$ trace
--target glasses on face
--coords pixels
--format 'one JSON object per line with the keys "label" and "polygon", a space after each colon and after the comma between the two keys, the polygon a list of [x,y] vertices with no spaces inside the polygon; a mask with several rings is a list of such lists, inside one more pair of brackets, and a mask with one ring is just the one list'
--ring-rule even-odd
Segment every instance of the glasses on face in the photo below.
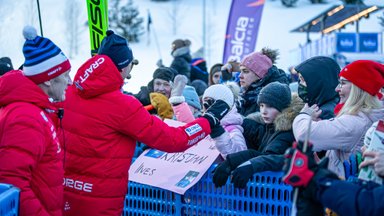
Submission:
{"label": "glasses on face", "polygon": [[345,85],[351,82],[345,79],[339,79],[338,83],[338,87],[341,88]]}

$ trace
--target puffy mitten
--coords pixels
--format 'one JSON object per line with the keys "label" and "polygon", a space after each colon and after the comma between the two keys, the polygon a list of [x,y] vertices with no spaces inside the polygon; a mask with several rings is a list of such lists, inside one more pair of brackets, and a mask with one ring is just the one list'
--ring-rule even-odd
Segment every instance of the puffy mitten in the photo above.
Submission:
{"label": "puffy mitten", "polygon": [[254,171],[251,163],[249,162],[251,161],[246,161],[246,162],[242,164],[233,171],[232,178],[231,182],[233,183],[235,188],[245,188],[247,184],[247,183],[252,177],[254,173]]}
{"label": "puffy mitten", "polygon": [[209,121],[211,129],[220,124],[220,120],[230,111],[230,108],[228,104],[222,100],[216,100],[207,110],[203,115],[202,117],[206,118]]}
{"label": "puffy mitten", "polygon": [[174,78],[174,82],[173,87],[171,93],[171,97],[175,97],[182,96],[183,92],[183,91],[185,87],[188,82],[188,78],[186,76],[182,75],[178,75]]}
{"label": "puffy mitten", "polygon": [[360,152],[355,153],[357,154],[351,154],[349,158],[349,160],[346,160],[343,162],[345,174],[345,178],[346,180],[350,177],[357,177],[359,172],[359,166],[362,161],[362,156]]}
{"label": "puffy mitten", "polygon": [[152,105],[156,110],[158,115],[163,119],[168,118],[168,119],[172,119],[173,117],[173,110],[171,105],[168,100],[168,98],[164,95],[160,93],[152,92],[154,93],[150,93],[150,100]]}

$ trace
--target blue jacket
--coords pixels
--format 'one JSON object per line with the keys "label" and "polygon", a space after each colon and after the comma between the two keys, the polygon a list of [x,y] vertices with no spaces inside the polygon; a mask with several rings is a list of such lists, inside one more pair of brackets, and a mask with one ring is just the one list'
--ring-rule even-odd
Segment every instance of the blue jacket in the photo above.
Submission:
{"label": "blue jacket", "polygon": [[348,182],[340,180],[332,179],[326,178],[328,179],[319,179],[318,184],[317,199],[322,205],[331,209],[339,215],[354,216],[369,215],[373,216],[376,215],[383,215],[384,209],[384,185],[379,185],[375,183],[371,182],[360,182],[356,183]]}

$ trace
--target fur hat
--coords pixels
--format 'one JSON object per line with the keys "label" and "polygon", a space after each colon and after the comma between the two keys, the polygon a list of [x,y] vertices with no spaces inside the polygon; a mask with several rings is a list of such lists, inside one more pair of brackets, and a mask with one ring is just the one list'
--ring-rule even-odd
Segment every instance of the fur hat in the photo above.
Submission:
{"label": "fur hat", "polygon": [[368,93],[373,96],[377,95],[381,96],[380,91],[381,88],[384,87],[384,65],[373,61],[367,60],[357,60],[346,66],[342,69],[339,75],[341,77],[343,77],[352,82],[352,83]]}
{"label": "fur hat", "polygon": [[222,100],[228,104],[228,106],[232,108],[234,104],[234,96],[230,88],[222,84],[215,84],[217,85],[212,85],[206,89],[203,96],[203,100],[208,97],[213,99],[216,100]]}
{"label": "fur hat", "polygon": [[98,54],[105,55],[106,55],[111,58],[117,68],[120,70],[128,66],[133,60],[133,54],[131,48],[130,48],[126,39],[116,34],[111,30],[108,30],[106,33],[107,35],[102,41],[100,46],[98,50]]}
{"label": "fur hat", "polygon": [[160,67],[156,69],[153,74],[153,80],[156,79],[160,79],[168,81],[173,81],[174,77],[177,73],[177,71],[172,68],[168,67]]}
{"label": "fur hat", "polygon": [[173,41],[172,44],[172,52],[180,48],[185,47],[189,47],[191,45],[191,41],[187,39],[183,40],[184,39],[177,39]]}
{"label": "fur hat", "polygon": [[3,57],[1,58],[0,59],[0,76],[5,74],[7,72],[13,70],[13,66],[10,58],[8,57]]}
{"label": "fur hat", "polygon": [[261,79],[265,77],[268,71],[272,66],[273,65],[271,59],[267,56],[259,52],[254,52],[244,57],[240,65],[243,66],[244,66],[254,73]]}
{"label": "fur hat", "polygon": [[70,70],[71,66],[68,59],[57,45],[53,43],[50,39],[38,36],[35,28],[31,26],[26,26],[23,30],[23,35],[26,40],[23,47],[23,52],[25,59],[23,66],[23,74],[35,83],[39,84],[52,79]]}
{"label": "fur hat", "polygon": [[288,85],[277,82],[273,82],[263,87],[258,96],[258,100],[257,102],[258,104],[263,103],[275,108],[280,112],[289,106],[291,102],[291,93],[290,89]]}
{"label": "fur hat", "polygon": [[199,96],[198,96],[196,91],[194,87],[190,86],[185,86],[185,87],[183,91],[183,95],[185,99],[185,102],[189,105],[199,110],[201,110],[201,106]]}

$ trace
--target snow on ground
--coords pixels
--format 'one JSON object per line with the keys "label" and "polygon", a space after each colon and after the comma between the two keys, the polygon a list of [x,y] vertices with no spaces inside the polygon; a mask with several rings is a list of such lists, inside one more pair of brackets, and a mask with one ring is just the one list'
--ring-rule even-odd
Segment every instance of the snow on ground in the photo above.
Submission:
{"label": "snow on ground", "polygon": [[[153,72],[156,68],[156,61],[161,57],[165,65],[169,65],[172,60],[170,53],[170,46],[172,41],[177,38],[190,39],[192,43],[192,52],[196,51],[203,46],[203,0],[181,0],[165,2],[155,2],[148,0],[135,0],[134,2],[139,8],[141,16],[146,20],[149,9],[153,20],[151,39],[148,45],[147,33],[143,35],[140,43],[131,44],[135,57],[140,61],[139,65],[134,67],[132,74],[133,78],[124,86],[125,89],[134,93],[138,92],[140,86],[145,85],[150,81]],[[285,70],[293,64],[290,56],[290,52],[306,41],[306,35],[301,33],[289,33],[293,28],[297,27],[340,1],[334,0],[328,0],[328,4],[312,5],[309,0],[298,0],[296,8],[284,8],[279,0],[266,0],[260,27],[256,50],[266,46],[275,49],[280,49],[281,55],[277,65]],[[10,0],[0,0],[0,22],[2,26],[0,30],[0,56],[7,56],[11,57],[16,68],[23,63],[22,46],[24,42],[22,35],[22,28],[28,24],[39,28],[35,0],[14,1]],[[224,42],[224,38],[231,0],[206,0],[206,45],[208,66],[221,62]],[[69,54],[65,18],[65,1],[39,0],[42,14],[44,35],[54,41],[67,55]],[[90,56],[89,33],[86,25],[87,13],[85,1],[78,1],[81,9],[80,17],[82,30],[79,34],[80,49],[79,54],[71,58],[73,76],[80,65]],[[363,19],[360,23],[360,32],[378,32],[383,30],[378,23],[377,16],[382,15],[382,12],[377,12],[368,19]],[[365,4],[376,4],[384,6],[384,0],[366,0]],[[172,14],[176,17],[177,35],[173,34]],[[343,31],[353,31],[355,26],[349,26]],[[310,34],[312,39],[318,39],[319,35]],[[159,48],[154,37],[155,32],[157,36]]]}

